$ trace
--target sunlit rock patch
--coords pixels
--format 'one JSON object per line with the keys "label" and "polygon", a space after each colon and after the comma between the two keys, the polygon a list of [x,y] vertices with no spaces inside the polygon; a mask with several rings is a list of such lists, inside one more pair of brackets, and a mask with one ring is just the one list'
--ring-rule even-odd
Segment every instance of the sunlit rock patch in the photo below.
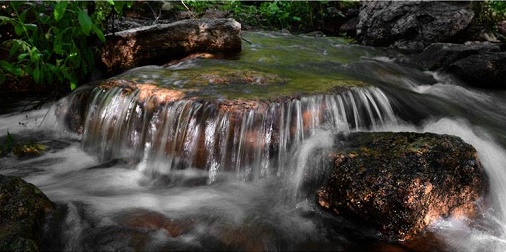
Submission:
{"label": "sunlit rock patch", "polygon": [[351,217],[374,226],[389,240],[408,240],[439,218],[455,217],[460,218],[474,218],[478,212],[478,205],[488,188],[488,180],[472,146],[453,136],[428,133],[353,133],[348,136],[338,138],[339,145],[332,154],[334,165],[332,172],[318,192],[317,200],[319,205],[339,215]]}

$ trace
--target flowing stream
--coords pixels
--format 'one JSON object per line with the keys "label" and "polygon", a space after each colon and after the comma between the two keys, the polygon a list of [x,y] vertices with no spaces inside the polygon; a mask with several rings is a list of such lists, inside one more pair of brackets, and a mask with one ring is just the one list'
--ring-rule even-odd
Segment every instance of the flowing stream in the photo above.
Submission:
{"label": "flowing stream", "polygon": [[[55,105],[27,112],[0,115],[0,137],[10,134],[19,139],[41,143],[48,149],[37,158],[0,157],[0,174],[19,176],[40,188],[59,208],[45,228],[44,249],[73,251],[132,250],[343,250],[418,249],[470,251],[505,251],[506,244],[506,92],[473,89],[441,73],[424,72],[394,63],[389,52],[380,49],[348,44],[337,38],[316,38],[273,33],[249,32],[243,35],[252,44],[244,43],[241,57],[231,60],[196,59],[165,67],[149,66],[133,69],[114,78],[154,84],[200,95],[198,99],[183,99],[147,109],[148,100],[141,101],[141,92],[135,91],[122,96],[122,88],[84,88],[76,92],[91,92],[81,135],[71,132],[55,114]],[[490,202],[477,221],[442,219],[428,228],[438,241],[430,237],[406,247],[378,242],[376,232],[319,209],[309,181],[321,179],[326,167],[323,157],[325,150],[333,146],[333,135],[354,131],[398,131],[431,132],[458,136],[475,147],[490,179],[490,194],[485,201]],[[259,81],[280,78],[276,85],[211,85],[197,88],[184,85],[199,76],[211,80],[214,75],[232,69]],[[246,106],[239,110],[223,110],[223,102],[230,99],[263,101],[253,106]]]}

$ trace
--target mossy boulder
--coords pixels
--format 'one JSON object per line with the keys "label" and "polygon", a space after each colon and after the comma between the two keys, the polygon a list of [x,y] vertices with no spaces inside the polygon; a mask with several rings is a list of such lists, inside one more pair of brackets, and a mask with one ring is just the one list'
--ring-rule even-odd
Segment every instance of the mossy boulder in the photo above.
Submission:
{"label": "mossy boulder", "polygon": [[0,175],[0,251],[38,251],[42,240],[42,236],[43,226],[46,215],[52,211],[54,205],[38,188],[31,184],[24,181],[17,177],[6,176]]}
{"label": "mossy boulder", "polygon": [[337,136],[337,145],[332,153],[333,169],[317,193],[317,201],[320,206],[341,215],[377,228],[387,241],[402,241],[410,239],[439,218],[454,217],[473,218],[477,213],[477,204],[488,188],[488,181],[474,148],[457,137],[453,136],[428,133],[410,133],[406,132],[396,133],[388,132],[366,133],[361,132]]}

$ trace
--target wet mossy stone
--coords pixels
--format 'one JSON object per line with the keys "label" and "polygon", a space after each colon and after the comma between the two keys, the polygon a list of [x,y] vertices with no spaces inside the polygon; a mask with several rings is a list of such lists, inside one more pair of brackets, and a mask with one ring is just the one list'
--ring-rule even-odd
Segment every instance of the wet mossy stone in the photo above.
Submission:
{"label": "wet mossy stone", "polygon": [[373,133],[359,132],[336,137],[336,146],[331,155],[333,163],[332,170],[317,194],[317,201],[320,206],[346,218],[350,218],[378,229],[384,239],[390,241],[403,241],[411,238],[439,218],[454,217],[474,218],[478,212],[478,204],[488,189],[488,179],[477,157],[476,150],[456,136],[422,133],[402,132],[398,133],[386,132],[377,132]]}
{"label": "wet mossy stone", "polygon": [[54,208],[54,204],[36,187],[32,184],[28,183],[17,177],[7,176],[0,175],[0,251],[38,251],[42,240],[43,223],[47,214]]}

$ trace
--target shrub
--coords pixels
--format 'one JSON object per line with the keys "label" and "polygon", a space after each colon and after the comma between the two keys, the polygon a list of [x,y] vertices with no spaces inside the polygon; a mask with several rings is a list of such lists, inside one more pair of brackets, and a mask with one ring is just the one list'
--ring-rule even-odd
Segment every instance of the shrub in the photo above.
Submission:
{"label": "shrub", "polygon": [[3,32],[0,50],[0,55],[8,55],[5,59],[0,60],[0,84],[6,81],[8,77],[17,78],[30,76],[35,83],[53,86],[60,88],[63,84],[72,90],[80,83],[86,80],[90,75],[95,63],[95,54],[99,42],[106,42],[102,29],[102,24],[106,18],[108,12],[120,10],[125,6],[127,2],[69,2],[65,1],[51,2],[42,1],[38,2],[20,2],[12,1],[1,5],[0,20],[0,26]]}

